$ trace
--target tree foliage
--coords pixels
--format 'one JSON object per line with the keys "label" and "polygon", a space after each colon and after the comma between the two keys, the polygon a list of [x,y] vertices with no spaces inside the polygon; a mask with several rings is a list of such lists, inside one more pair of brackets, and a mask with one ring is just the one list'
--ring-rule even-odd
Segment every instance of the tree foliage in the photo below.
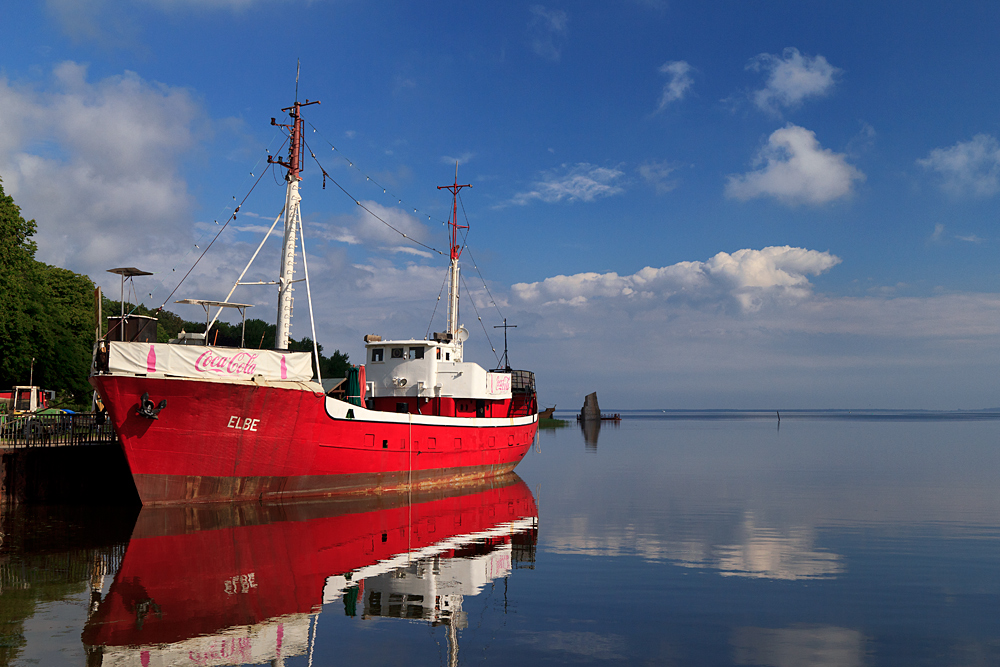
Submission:
{"label": "tree foliage", "polygon": [[5,194],[0,183],[0,388],[33,383],[60,392],[65,399],[76,405],[89,403],[90,387],[87,381],[94,333],[92,308],[94,284],[88,277],[34,260],[36,245],[31,239],[37,228],[35,221],[24,219],[12,197]]}
{"label": "tree foliage", "polygon": [[28,335],[31,327],[29,317],[26,311],[31,270],[33,268],[36,245],[30,238],[36,228],[35,220],[27,221],[20,215],[20,209],[14,202],[13,198],[5,194],[0,180],[0,382],[11,385],[11,380],[20,377],[24,371],[30,372],[31,347]]}

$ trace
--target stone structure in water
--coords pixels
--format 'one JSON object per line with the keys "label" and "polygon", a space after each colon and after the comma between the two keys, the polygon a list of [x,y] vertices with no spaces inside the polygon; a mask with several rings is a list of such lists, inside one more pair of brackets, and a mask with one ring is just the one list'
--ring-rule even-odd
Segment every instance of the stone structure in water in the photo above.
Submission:
{"label": "stone structure in water", "polygon": [[597,393],[593,392],[585,397],[585,401],[580,414],[580,419],[584,421],[589,420],[601,420],[601,412],[598,404]]}

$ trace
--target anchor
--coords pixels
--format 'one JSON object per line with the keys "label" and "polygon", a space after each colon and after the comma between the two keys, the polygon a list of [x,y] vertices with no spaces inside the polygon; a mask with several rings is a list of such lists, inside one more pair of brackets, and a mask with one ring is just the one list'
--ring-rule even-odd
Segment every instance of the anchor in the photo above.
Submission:
{"label": "anchor", "polygon": [[166,407],[167,403],[166,399],[161,400],[158,406],[154,407],[154,403],[149,397],[148,392],[145,392],[141,398],[140,406],[135,415],[149,419],[158,420],[158,413]]}

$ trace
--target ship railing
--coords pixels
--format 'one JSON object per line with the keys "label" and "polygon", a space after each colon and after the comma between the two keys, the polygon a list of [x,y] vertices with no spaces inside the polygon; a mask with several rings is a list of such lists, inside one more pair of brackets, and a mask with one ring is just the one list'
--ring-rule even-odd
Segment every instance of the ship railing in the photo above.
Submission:
{"label": "ship railing", "polygon": [[526,416],[537,413],[537,405],[534,376],[534,372],[523,370],[511,370],[512,380],[511,384],[512,396],[509,412],[509,417]]}
{"label": "ship railing", "polygon": [[0,449],[17,448],[48,447],[101,444],[112,444],[117,442],[117,436],[106,414],[98,413],[58,413],[56,414],[32,414],[8,416],[0,426]]}
{"label": "ship railing", "polygon": [[513,393],[535,393],[535,381],[533,372],[524,370],[511,370],[511,385]]}

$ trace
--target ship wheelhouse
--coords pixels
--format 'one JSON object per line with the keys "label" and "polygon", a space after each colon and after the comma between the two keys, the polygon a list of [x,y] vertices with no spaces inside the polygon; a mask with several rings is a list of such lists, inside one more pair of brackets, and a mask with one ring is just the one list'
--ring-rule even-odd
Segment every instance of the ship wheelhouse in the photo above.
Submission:
{"label": "ship wheelhouse", "polygon": [[534,378],[531,372],[506,369],[487,370],[475,363],[463,361],[463,343],[469,333],[461,327],[456,337],[438,333],[431,339],[382,340],[381,336],[369,335],[365,337],[366,356],[365,371],[366,375],[365,402],[370,408],[381,411],[460,417],[507,417],[534,414]]}

